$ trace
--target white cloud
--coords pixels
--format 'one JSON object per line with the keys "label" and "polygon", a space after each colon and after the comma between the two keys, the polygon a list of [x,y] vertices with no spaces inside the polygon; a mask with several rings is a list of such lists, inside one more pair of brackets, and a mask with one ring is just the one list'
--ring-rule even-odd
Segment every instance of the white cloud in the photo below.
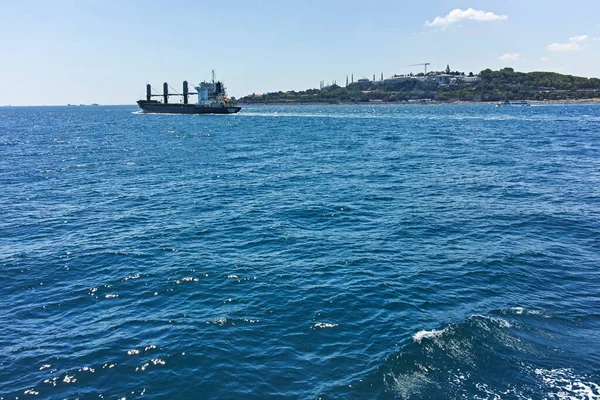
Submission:
{"label": "white cloud", "polygon": [[600,41],[600,37],[596,37],[591,40],[597,41]]}
{"label": "white cloud", "polygon": [[499,57],[499,60],[504,61],[516,61],[521,60],[521,55],[517,53],[508,53]]}
{"label": "white cloud", "polygon": [[550,51],[556,52],[561,51],[577,51],[582,49],[581,45],[577,43],[573,42],[568,42],[570,43],[553,43],[547,46],[547,50]]}
{"label": "white cloud", "polygon": [[465,10],[459,9],[455,9],[451,11],[445,16],[438,16],[431,22],[426,22],[425,25],[429,27],[444,29],[450,25],[458,22],[464,20],[487,21],[505,20],[509,17],[505,15],[498,15],[491,12],[476,10],[470,8]]}
{"label": "white cloud", "polygon": [[588,35],[580,35],[569,38],[569,42],[565,43],[552,43],[546,47],[548,51],[578,51],[582,49],[580,43],[585,41],[588,37]]}
{"label": "white cloud", "polygon": [[546,62],[550,61],[549,60],[549,58],[545,57],[543,57],[542,56],[541,61]]}
{"label": "white cloud", "polygon": [[580,42],[585,41],[588,37],[588,35],[579,35],[581,36],[576,36],[569,38],[569,41],[572,42]]}

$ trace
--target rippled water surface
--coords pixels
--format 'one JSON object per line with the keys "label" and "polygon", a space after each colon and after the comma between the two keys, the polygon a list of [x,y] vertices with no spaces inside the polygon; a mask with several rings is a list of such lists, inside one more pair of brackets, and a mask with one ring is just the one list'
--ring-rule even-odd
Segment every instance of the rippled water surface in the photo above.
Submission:
{"label": "rippled water surface", "polygon": [[0,398],[322,398],[327,399],[416,398],[570,398],[600,398],[600,107],[592,105],[505,107],[465,106],[362,106],[246,107],[239,114],[227,116],[139,115],[134,107],[0,108]]}

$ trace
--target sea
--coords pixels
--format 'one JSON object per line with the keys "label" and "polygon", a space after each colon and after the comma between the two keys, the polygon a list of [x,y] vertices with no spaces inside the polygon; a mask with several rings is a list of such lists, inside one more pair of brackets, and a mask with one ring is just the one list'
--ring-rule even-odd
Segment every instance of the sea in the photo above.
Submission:
{"label": "sea", "polygon": [[155,115],[139,113],[135,106],[59,107],[0,107],[0,399],[600,399],[600,106],[583,104],[498,107],[491,105],[368,105],[246,106],[236,115]]}

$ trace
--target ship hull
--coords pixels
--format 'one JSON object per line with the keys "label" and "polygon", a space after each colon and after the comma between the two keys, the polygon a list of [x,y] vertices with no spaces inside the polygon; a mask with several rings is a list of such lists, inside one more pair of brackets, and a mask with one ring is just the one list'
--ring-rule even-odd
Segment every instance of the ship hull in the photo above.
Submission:
{"label": "ship hull", "polygon": [[240,111],[242,107],[228,106],[206,106],[194,104],[167,104],[156,101],[149,101],[139,100],[137,103],[142,110],[147,113],[193,114],[232,114]]}

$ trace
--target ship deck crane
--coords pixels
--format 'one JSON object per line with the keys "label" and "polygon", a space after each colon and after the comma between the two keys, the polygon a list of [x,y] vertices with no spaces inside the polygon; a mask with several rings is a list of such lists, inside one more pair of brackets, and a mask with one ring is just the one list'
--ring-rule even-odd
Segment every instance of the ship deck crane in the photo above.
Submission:
{"label": "ship deck crane", "polygon": [[410,66],[424,66],[424,72],[426,76],[427,74],[427,66],[431,64],[429,63],[419,63],[415,64],[408,65]]}
{"label": "ship deck crane", "polygon": [[[190,92],[188,88],[188,82],[184,80],[183,85],[183,94],[175,93],[169,93],[169,89],[170,85],[165,82],[163,85],[163,94],[153,94],[152,91],[153,90],[150,84],[146,84],[146,101],[150,101],[152,97],[163,97],[163,102],[168,105],[168,98],[171,96],[182,96],[183,98],[184,104],[188,104],[188,99],[189,95],[197,95],[197,92]],[[174,92],[176,90],[171,87]]]}

